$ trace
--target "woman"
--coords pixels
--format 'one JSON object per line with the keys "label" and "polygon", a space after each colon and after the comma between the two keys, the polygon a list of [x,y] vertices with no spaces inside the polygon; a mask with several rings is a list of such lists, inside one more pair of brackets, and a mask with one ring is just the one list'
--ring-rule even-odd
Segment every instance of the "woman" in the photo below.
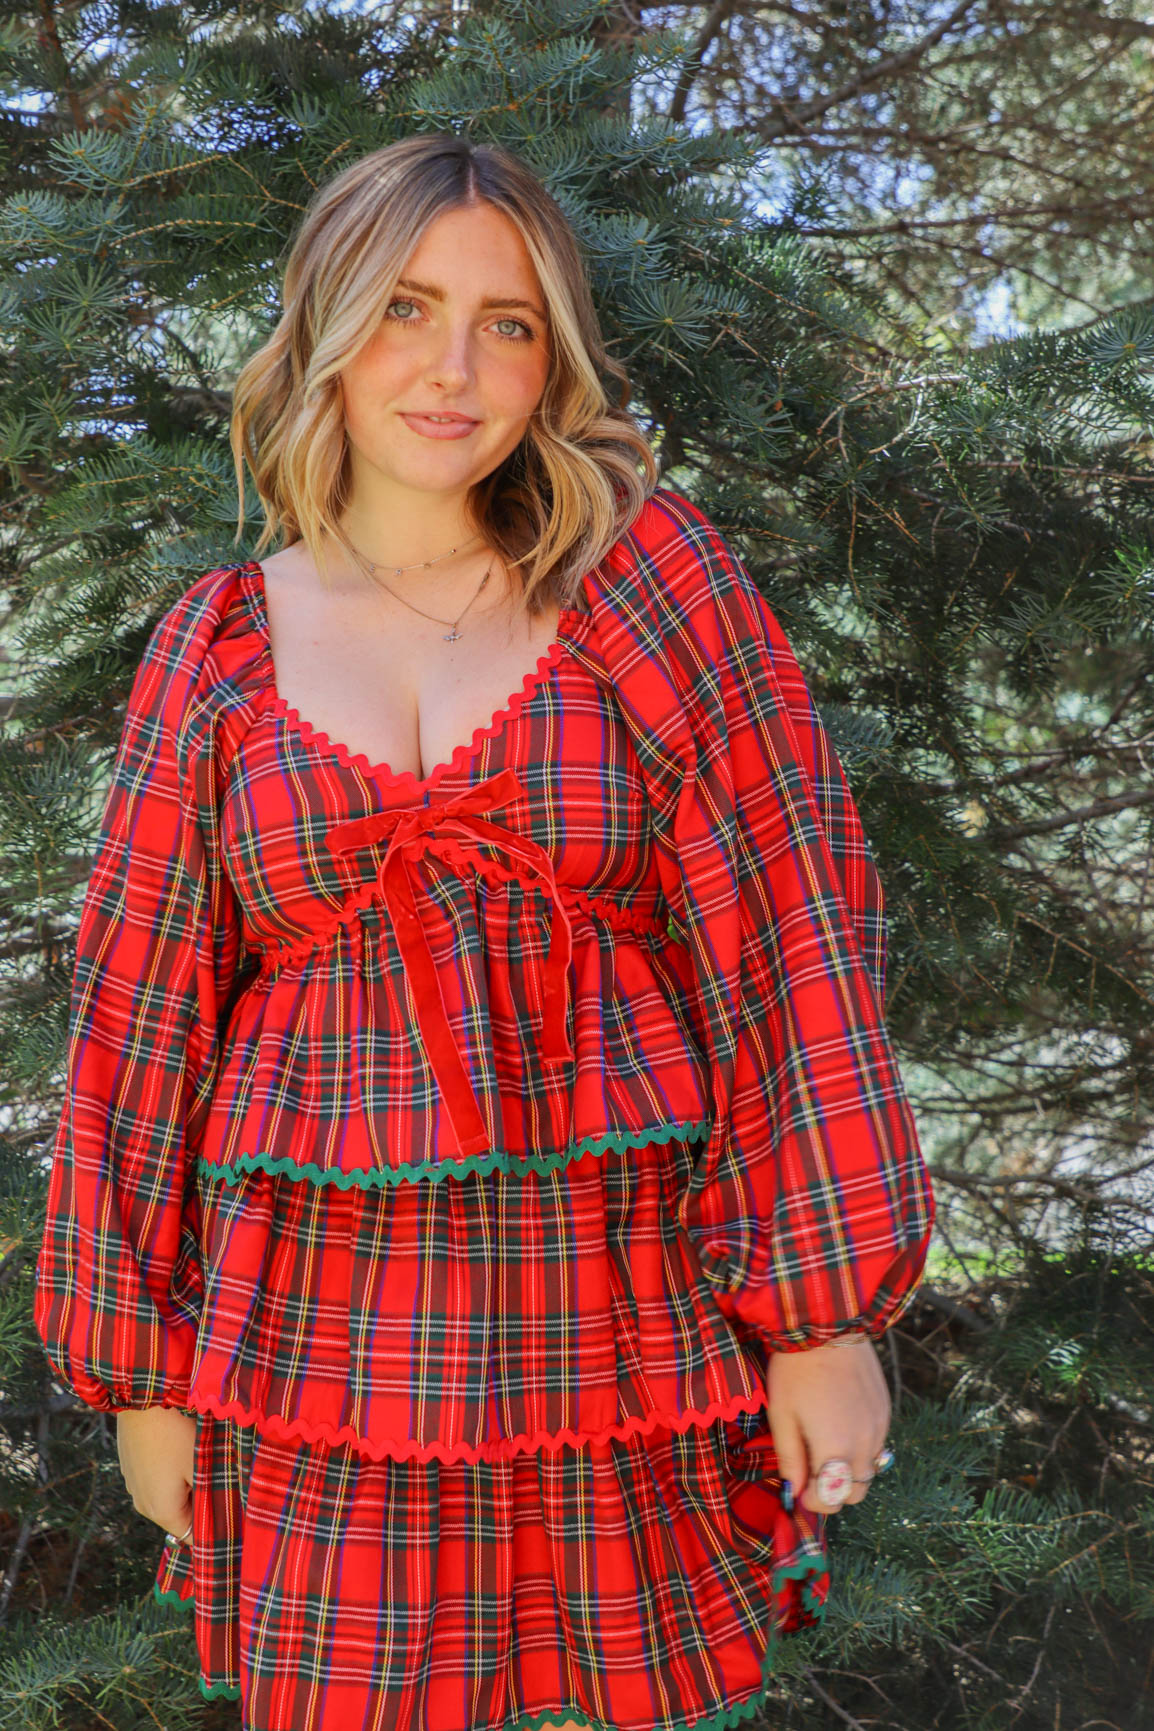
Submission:
{"label": "woman", "polygon": [[193,1601],[203,1694],[240,1697],[245,1731],[512,1731],[513,1726],[656,1728],[728,1726],[769,1694],[775,1638],[819,1619],[828,1589],[824,1517],[864,1497],[884,1455],[890,1403],[874,1344],[914,1297],[934,1214],[930,1187],[882,1017],[884,930],[880,885],[844,778],[780,627],[714,526],[680,494],[659,487],[647,441],[601,380],[628,381],[603,349],[577,243],[559,208],[524,165],[499,149],[428,133],[374,151],[315,195],[286,266],[283,319],[237,380],[232,437],[242,501],[246,457],[280,553],[201,575],[158,623],[136,676],[78,937],[66,1104],[57,1136],[35,1318],[54,1370],[87,1404],[117,1413],[120,1461],[135,1508],[169,1530],[156,1592]]}

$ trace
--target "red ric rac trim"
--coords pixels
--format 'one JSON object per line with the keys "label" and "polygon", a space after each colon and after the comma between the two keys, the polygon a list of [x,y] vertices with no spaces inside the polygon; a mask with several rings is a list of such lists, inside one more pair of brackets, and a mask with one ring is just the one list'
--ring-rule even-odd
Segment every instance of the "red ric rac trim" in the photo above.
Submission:
{"label": "red ric rac trim", "polygon": [[[489,723],[476,728],[471,739],[457,746],[449,759],[435,766],[426,777],[421,778],[411,771],[396,772],[386,763],[372,764],[365,753],[350,751],[348,747],[314,726],[271,685],[273,696],[269,712],[275,718],[281,718],[303,741],[331,754],[345,767],[388,782],[399,790],[404,788],[419,791],[435,787],[443,777],[459,770],[477,754],[486,739],[497,737],[517,716],[562,658],[569,646],[563,638],[557,638],[538,659],[536,665],[525,674],[521,688],[494,715]],[[560,610],[558,629],[567,627],[588,616],[570,606]],[[271,648],[265,640],[269,652],[271,673]]]}
{"label": "red ric rac trim", "polygon": [[690,1409],[676,1415],[657,1412],[591,1433],[565,1427],[554,1433],[540,1431],[532,1436],[524,1434],[475,1445],[463,1442],[450,1447],[438,1441],[423,1445],[411,1439],[383,1439],[378,1442],[359,1436],[350,1425],[338,1427],[264,1413],[236,1401],[226,1401],[193,1389],[188,1402],[192,1409],[255,1427],[270,1436],[284,1440],[295,1438],[333,1448],[348,1444],[367,1458],[474,1463],[505,1458],[546,1448],[556,1451],[563,1447],[625,1439],[639,1433],[646,1436],[660,1426],[684,1434],[694,1425],[704,1428],[718,1419],[729,1420],[741,1413],[754,1413],[769,1405],[766,1388],[733,1397],[730,1401],[711,1402],[704,1410]]}
{"label": "red ric rac trim", "polygon": [[608,898],[587,892],[561,883],[558,888],[562,900],[570,906],[603,921],[615,929],[632,931],[638,935],[666,939],[668,921],[655,918],[613,902]]}

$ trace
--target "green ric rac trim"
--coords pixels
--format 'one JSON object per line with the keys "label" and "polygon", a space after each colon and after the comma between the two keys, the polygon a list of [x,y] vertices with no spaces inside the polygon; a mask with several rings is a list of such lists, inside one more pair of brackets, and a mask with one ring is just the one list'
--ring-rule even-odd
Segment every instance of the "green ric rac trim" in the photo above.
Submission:
{"label": "green ric rac trim", "polygon": [[394,1168],[368,1168],[348,1172],[261,1153],[242,1155],[230,1162],[214,1162],[198,1156],[197,1169],[204,1177],[236,1185],[243,1173],[261,1170],[348,1189],[356,1185],[365,1188],[425,1180],[436,1183],[450,1176],[461,1178],[472,1173],[489,1174],[495,1170],[518,1177],[530,1171],[546,1174],[590,1153],[600,1156],[612,1151],[619,1154],[650,1143],[707,1139],[712,1120],[705,1119],[694,1122],[660,1124],[637,1131],[623,1131],[585,1136],[554,1154],[514,1155],[501,1151],[452,1159],[404,1163]]}
{"label": "green ric rac trim", "polygon": [[[242,1692],[239,1686],[223,1682],[207,1684],[202,1676],[198,1676],[197,1682],[200,1694],[207,1700],[222,1698],[239,1701]],[[157,1602],[171,1602],[191,1612],[195,1606],[192,1598],[182,1599],[178,1592],[172,1590],[162,1591],[158,1583],[153,1582],[153,1595]]]}
{"label": "green ric rac trim", "polygon": [[241,1690],[239,1686],[222,1683],[207,1685],[202,1678],[198,1676],[198,1687],[202,1696],[206,1699],[224,1698],[238,1701],[241,1697]]}
{"label": "green ric rac trim", "polygon": [[[659,1727],[659,1731],[723,1731],[757,1715],[770,1691],[777,1649],[782,1638],[775,1626],[771,1631],[758,1689],[743,1701],[692,1721],[680,1719]],[[771,1591],[775,1604],[781,1583],[787,1579],[801,1579],[803,1601],[814,1616],[818,1628],[824,1624],[829,1601],[818,1601],[814,1595],[812,1578],[826,1573],[828,1566],[826,1558],[811,1558],[774,1570]],[[505,1721],[498,1731],[540,1731],[545,1725],[556,1722],[562,1714],[593,1731],[622,1731],[610,1722],[592,1718],[581,1709],[565,1703],[529,1716]],[[236,1700],[241,1696],[240,1687],[224,1683],[208,1685],[198,1677],[199,1690],[204,1699],[225,1698]],[[180,1599],[176,1593],[162,1593],[153,1585],[157,1599]],[[191,1600],[178,1602],[191,1607]]]}
{"label": "green ric rac trim", "polygon": [[[681,1719],[662,1724],[656,1731],[722,1731],[759,1714],[770,1691],[777,1650],[781,1638],[775,1626],[771,1632],[762,1666],[761,1681],[757,1690],[743,1701],[692,1721]],[[535,1714],[504,1722],[499,1731],[540,1731],[545,1725],[556,1722],[562,1714],[593,1731],[622,1731],[609,1721],[592,1718],[580,1708],[565,1703]],[[803,1580],[803,1599],[814,1614],[819,1628],[824,1622],[827,1604],[814,1601],[809,1577],[826,1574],[828,1563],[823,1559],[811,1558],[774,1571],[771,1590],[775,1603],[781,1582],[790,1578]]]}

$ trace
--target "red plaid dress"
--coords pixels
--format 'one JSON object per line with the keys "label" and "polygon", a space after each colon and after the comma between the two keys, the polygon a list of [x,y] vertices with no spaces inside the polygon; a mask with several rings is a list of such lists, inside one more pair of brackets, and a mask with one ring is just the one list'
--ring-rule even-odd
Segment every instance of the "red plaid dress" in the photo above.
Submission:
{"label": "red plaid dress", "polygon": [[259,565],[226,565],[199,577],[156,626],[135,679],[78,934],[67,1079],[37,1278],[36,1323],[55,1374],[93,1408],[177,1407],[197,1415],[193,1541],[161,1552],[155,1590],[192,1606],[204,1695],[239,1698],[245,1731],[512,1731],[567,1719],[620,1731],[709,1731],[744,1720],[769,1693],[776,1638],[821,1619],[829,1585],[822,1519],[781,1505],[765,1449],[765,1353],[803,1349],[857,1328],[878,1337],[913,1298],[933,1220],[933,1196],[881,1012],[885,940],[881,889],[843,776],[782,630],[716,529],[678,493],[659,489],[560,619],[556,640],[503,710],[424,780],[372,764],[314,729],[277,695]]}

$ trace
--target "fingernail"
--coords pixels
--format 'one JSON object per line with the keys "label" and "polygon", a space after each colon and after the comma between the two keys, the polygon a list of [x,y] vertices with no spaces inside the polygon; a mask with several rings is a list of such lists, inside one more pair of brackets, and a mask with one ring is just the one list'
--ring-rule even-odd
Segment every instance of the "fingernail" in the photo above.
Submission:
{"label": "fingernail", "polygon": [[794,1504],[794,1495],[791,1483],[787,1478],[782,1481],[782,1489],[781,1496],[783,1505],[787,1512],[792,1512]]}

